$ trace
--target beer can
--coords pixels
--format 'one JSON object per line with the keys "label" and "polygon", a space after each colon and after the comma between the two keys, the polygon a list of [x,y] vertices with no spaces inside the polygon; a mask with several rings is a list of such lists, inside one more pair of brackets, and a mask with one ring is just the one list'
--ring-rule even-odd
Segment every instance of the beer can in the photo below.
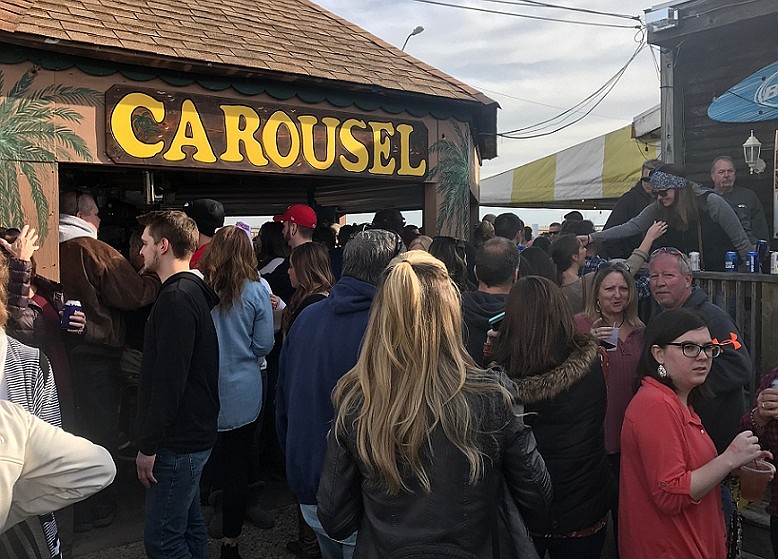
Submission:
{"label": "beer can", "polygon": [[748,257],[747,264],[749,273],[759,273],[760,271],[758,252],[753,251],[748,253]]}
{"label": "beer can", "polygon": [[71,318],[75,312],[82,312],[82,306],[80,301],[76,300],[68,300],[65,304],[63,310],[61,318],[61,329],[66,330],[70,330],[71,328],[69,324]]}
{"label": "beer can", "polygon": [[701,271],[700,264],[700,252],[689,252],[689,258],[692,271]]}
{"label": "beer can", "polygon": [[736,252],[730,251],[725,254],[725,272],[737,272],[738,255]]}
{"label": "beer can", "polygon": [[771,253],[770,264],[770,273],[773,274],[778,274],[778,252],[773,252]]}

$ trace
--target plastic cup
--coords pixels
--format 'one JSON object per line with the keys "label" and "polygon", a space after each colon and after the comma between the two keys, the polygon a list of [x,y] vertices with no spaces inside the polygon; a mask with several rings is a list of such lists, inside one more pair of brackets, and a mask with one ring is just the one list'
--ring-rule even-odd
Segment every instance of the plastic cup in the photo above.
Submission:
{"label": "plastic cup", "polygon": [[605,341],[613,346],[608,346],[607,351],[614,351],[617,349],[619,337],[619,327],[613,327],[609,337]]}
{"label": "plastic cup", "polygon": [[758,502],[762,500],[768,484],[777,470],[774,465],[764,460],[756,460],[745,465],[740,468],[740,486],[742,497],[749,501]]}

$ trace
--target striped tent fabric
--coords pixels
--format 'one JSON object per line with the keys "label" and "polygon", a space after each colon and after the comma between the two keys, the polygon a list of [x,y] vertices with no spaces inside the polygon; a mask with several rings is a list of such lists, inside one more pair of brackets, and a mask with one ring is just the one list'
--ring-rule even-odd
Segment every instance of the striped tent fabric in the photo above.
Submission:
{"label": "striped tent fabric", "polygon": [[482,180],[480,186],[480,204],[490,206],[526,207],[539,206],[546,203],[558,206],[560,202],[580,202],[590,200],[615,199],[633,187],[640,175],[641,164],[646,160],[657,157],[657,142],[646,143],[633,137],[633,124],[548,156]]}

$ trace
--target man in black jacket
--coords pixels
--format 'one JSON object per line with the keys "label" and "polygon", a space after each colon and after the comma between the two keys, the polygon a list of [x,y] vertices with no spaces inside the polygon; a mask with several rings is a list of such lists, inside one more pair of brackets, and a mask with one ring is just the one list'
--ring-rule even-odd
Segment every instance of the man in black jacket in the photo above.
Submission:
{"label": "man in black jacket", "polygon": [[137,218],[144,227],[141,252],[145,267],[159,276],[162,286],[147,323],[138,395],[136,468],[139,481],[147,488],[144,542],[147,555],[152,559],[176,557],[208,558],[206,531],[199,504],[199,482],[203,467],[216,440],[219,408],[218,389],[218,341],[210,311],[218,302],[218,296],[201,278],[199,272],[189,270],[189,261],[197,246],[197,229],[193,220],[180,211],[153,211]]}
{"label": "man in black jacket", "polygon": [[462,301],[464,340],[467,351],[478,365],[483,365],[483,347],[490,327],[488,319],[505,310],[505,299],[511,288],[518,278],[519,268],[519,254],[513,241],[500,237],[496,237],[487,241],[477,250],[475,258],[475,274],[478,281],[478,291],[462,293]]}
{"label": "man in black jacket", "polygon": [[[617,202],[603,228],[605,230],[625,223],[642,212],[645,207],[654,200],[648,178],[649,173],[663,163],[656,159],[651,159],[644,162],[641,169],[641,177],[633,188],[622,195]],[[606,242],[605,249],[609,258],[628,258],[639,245],[642,240],[642,234],[632,237]]]}

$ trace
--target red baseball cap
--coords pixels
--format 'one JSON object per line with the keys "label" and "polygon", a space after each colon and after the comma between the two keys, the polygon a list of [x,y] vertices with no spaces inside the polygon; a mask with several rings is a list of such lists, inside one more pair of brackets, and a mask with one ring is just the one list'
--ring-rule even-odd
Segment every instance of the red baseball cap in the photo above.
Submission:
{"label": "red baseball cap", "polygon": [[303,204],[291,204],[283,214],[274,216],[273,220],[277,222],[291,222],[303,227],[314,229],[317,223],[317,217],[315,212],[310,206]]}

